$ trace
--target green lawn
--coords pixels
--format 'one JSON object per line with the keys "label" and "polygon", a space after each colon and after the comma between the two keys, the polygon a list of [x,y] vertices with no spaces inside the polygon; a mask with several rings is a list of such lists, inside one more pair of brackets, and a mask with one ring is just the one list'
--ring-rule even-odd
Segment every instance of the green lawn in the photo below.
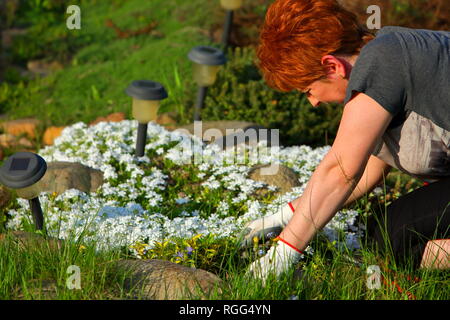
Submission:
{"label": "green lawn", "polygon": [[[184,94],[180,79],[186,84],[192,83],[191,64],[186,56],[192,47],[199,45],[215,45],[200,29],[207,29],[211,22],[211,16],[220,16],[221,9],[219,3],[207,2],[196,0],[187,2],[178,0],[166,1],[159,0],[145,1],[138,0],[118,1],[84,1],[80,4],[81,12],[81,30],[68,30],[64,22],[68,14],[61,15],[61,20],[45,27],[39,24],[30,26],[29,37],[38,36],[48,48],[40,48],[34,58],[64,61],[64,69],[47,77],[29,82],[22,88],[4,83],[0,88],[0,110],[6,111],[10,118],[37,117],[47,124],[58,125],[66,125],[79,121],[89,122],[99,116],[103,116],[113,112],[123,111],[130,117],[131,101],[124,91],[131,81],[138,79],[148,79],[163,83],[169,93],[169,98],[162,103],[161,112],[178,109],[180,96]],[[109,18],[122,30],[137,30],[156,20],[158,24],[156,30],[164,36],[161,37],[145,34],[123,39],[118,38],[114,30],[104,25]],[[32,50],[22,44],[24,57]],[[21,52],[17,44],[16,52]],[[20,80],[15,76],[16,84]]]}

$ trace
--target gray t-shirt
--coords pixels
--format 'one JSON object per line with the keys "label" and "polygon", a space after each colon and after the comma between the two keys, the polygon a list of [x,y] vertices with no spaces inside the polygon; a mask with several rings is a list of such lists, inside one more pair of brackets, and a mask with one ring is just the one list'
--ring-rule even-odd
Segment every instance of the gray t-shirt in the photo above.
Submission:
{"label": "gray t-shirt", "polygon": [[450,175],[450,32],[388,26],[378,31],[376,38],[363,47],[351,73],[344,103],[345,104],[350,100],[354,92],[362,92],[371,97],[394,116],[388,128],[379,141],[372,154],[378,157],[397,169],[423,180],[431,182]]}

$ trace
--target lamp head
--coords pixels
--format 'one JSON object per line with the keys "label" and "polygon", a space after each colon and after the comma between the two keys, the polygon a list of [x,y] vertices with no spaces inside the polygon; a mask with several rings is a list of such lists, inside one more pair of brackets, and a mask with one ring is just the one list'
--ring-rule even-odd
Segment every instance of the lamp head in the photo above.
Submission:
{"label": "lamp head", "polygon": [[230,10],[234,10],[239,9],[242,5],[243,0],[220,0],[221,6],[225,9]]}
{"label": "lamp head", "polygon": [[168,97],[168,95],[162,84],[154,81],[144,80],[138,80],[132,82],[125,91],[127,94],[133,98],[132,111],[132,116],[136,119],[141,123],[146,123],[156,119],[160,101]]}
{"label": "lamp head", "polygon": [[40,187],[38,183],[44,175],[47,169],[47,165],[44,159],[35,153],[27,152],[17,152],[8,158],[0,169],[0,182],[9,188],[16,189],[19,196],[26,199],[31,199],[37,197],[40,192]]}
{"label": "lamp head", "polygon": [[196,46],[189,52],[188,56],[191,61],[194,62],[194,79],[199,86],[211,86],[215,82],[219,68],[222,65],[226,63],[226,58],[222,51],[218,49],[212,47],[206,46]]}

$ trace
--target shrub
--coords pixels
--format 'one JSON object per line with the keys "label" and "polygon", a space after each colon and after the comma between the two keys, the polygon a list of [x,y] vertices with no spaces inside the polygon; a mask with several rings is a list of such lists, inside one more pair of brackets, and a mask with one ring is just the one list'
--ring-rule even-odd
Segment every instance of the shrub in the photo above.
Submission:
{"label": "shrub", "polygon": [[[323,105],[318,108],[313,108],[304,95],[298,92],[285,93],[276,91],[267,86],[255,64],[255,50],[251,47],[235,48],[234,53],[229,53],[229,60],[219,73],[217,81],[208,91],[204,109],[202,111],[202,120],[234,120],[255,122],[268,128],[280,130],[280,143],[285,146],[306,144],[314,147],[333,143],[342,113],[342,108],[337,105]],[[191,106],[195,97],[192,93],[189,97],[190,101],[184,105]],[[192,118],[192,112],[186,112],[189,122]]]}

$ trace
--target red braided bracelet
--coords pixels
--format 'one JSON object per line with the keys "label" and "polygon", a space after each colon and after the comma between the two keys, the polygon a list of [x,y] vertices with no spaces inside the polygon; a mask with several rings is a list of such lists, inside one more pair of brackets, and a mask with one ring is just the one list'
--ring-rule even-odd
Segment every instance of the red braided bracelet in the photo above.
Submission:
{"label": "red braided bracelet", "polygon": [[304,253],[294,246],[285,240],[278,236],[279,237],[275,238],[275,240],[279,240],[281,241],[293,249],[301,254],[305,255],[304,254]]}

